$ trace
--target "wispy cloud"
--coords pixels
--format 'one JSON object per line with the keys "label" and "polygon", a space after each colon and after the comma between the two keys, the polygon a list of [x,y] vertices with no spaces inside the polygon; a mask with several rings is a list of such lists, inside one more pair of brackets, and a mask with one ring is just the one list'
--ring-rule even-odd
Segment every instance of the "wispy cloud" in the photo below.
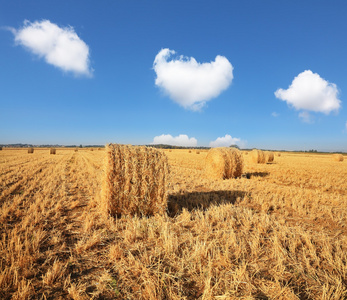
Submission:
{"label": "wispy cloud", "polygon": [[301,110],[317,112],[328,114],[333,111],[338,111],[341,106],[341,101],[337,98],[338,94],[338,90],[336,84],[329,82],[322,78],[316,73],[314,73],[310,70],[306,70],[295,77],[288,89],[279,89],[275,92],[275,96],[279,99],[285,101],[296,109]]}
{"label": "wispy cloud", "polygon": [[193,147],[197,146],[197,139],[193,138],[195,137],[190,138],[186,135],[185,134],[181,134],[175,137],[169,134],[162,134],[162,135],[154,137],[152,144],[164,144],[176,146],[180,146]]}
{"label": "wispy cloud", "polygon": [[274,117],[279,117],[280,114],[276,112],[272,112],[272,114],[270,114]]}
{"label": "wispy cloud", "polygon": [[209,144],[209,146],[213,148],[216,147],[228,147],[232,145],[238,145],[239,147],[243,147],[245,144],[246,143],[239,138],[234,138],[230,135],[226,134],[224,137],[218,137],[215,141],[211,141]]}
{"label": "wispy cloud", "polygon": [[306,111],[301,112],[299,114],[299,118],[304,122],[310,124],[314,123],[313,117]]}
{"label": "wispy cloud", "polygon": [[56,66],[64,71],[71,72],[77,75],[92,76],[92,70],[90,66],[89,53],[89,46],[82,40],[81,40],[72,27],[66,27],[62,28],[48,20],[36,21],[32,23],[26,20],[22,28],[17,29],[11,28],[10,30],[14,35],[16,43],[24,47],[32,53],[41,57],[49,64]]}
{"label": "wispy cloud", "polygon": [[156,56],[153,65],[154,70],[157,76],[155,83],[158,87],[162,88],[164,92],[168,94],[171,99],[185,108],[193,110],[199,110],[204,106],[206,102],[218,96],[223,91],[227,89],[231,83],[233,78],[233,68],[228,59],[223,56],[216,56],[214,61],[207,63],[199,63],[192,57],[189,58],[181,56],[175,59],[169,60],[176,52],[167,48],[161,50]]}

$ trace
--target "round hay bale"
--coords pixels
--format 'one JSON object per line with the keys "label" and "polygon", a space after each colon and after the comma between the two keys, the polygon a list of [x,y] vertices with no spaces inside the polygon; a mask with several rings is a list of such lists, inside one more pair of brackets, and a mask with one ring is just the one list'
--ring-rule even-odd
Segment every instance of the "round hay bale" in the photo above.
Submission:
{"label": "round hay bale", "polygon": [[105,171],[105,176],[103,182],[101,206],[103,210],[108,212],[111,216],[132,215],[145,216],[153,215],[157,213],[164,214],[167,208],[167,195],[169,180],[169,169],[167,157],[163,152],[153,148],[142,146],[134,146],[114,144],[109,144],[106,146]]}
{"label": "round hay bale", "polygon": [[342,162],[344,159],[343,155],[341,154],[333,154],[333,158],[335,162],[336,161]]}
{"label": "round hay bale", "polygon": [[34,154],[34,148],[30,147],[29,149],[28,147],[28,153],[32,154],[33,152]]}
{"label": "round hay bale", "polygon": [[265,154],[265,161],[268,162],[273,162],[274,160],[274,153],[270,151],[266,151]]}
{"label": "round hay bale", "polygon": [[209,177],[221,179],[226,179],[239,177],[242,175],[244,163],[241,151],[235,148],[221,147],[223,148],[213,148],[208,151],[206,158],[206,165],[205,169],[206,173]]}
{"label": "round hay bale", "polygon": [[78,148],[76,148],[75,147],[74,152],[78,152]]}
{"label": "round hay bale", "polygon": [[50,154],[51,154],[55,155],[56,153],[56,149],[54,148],[50,148]]}
{"label": "round hay bale", "polygon": [[200,154],[200,151],[196,151],[196,154]]}
{"label": "round hay bale", "polygon": [[0,151],[3,150],[2,146],[1,148],[0,146]]}
{"label": "round hay bale", "polygon": [[251,159],[253,163],[265,163],[266,161],[265,155],[263,151],[256,149],[255,149],[250,152]]}
{"label": "round hay bale", "polygon": [[187,152],[191,153],[193,151],[190,150]]}
{"label": "round hay bale", "polygon": [[280,151],[279,153],[278,151],[277,156],[280,157],[281,155]]}

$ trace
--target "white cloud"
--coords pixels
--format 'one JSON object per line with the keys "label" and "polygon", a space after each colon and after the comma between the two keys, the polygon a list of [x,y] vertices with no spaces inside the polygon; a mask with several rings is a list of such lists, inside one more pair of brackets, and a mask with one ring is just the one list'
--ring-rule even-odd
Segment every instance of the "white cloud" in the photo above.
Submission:
{"label": "white cloud", "polygon": [[276,112],[272,112],[272,114],[270,114],[274,117],[279,117],[280,114]]}
{"label": "white cloud", "polygon": [[311,70],[307,70],[296,76],[287,90],[279,89],[275,92],[275,96],[291,105],[298,110],[304,110],[324,113],[328,114],[332,111],[338,111],[341,106],[341,101],[337,98],[338,94],[337,86],[333,83],[330,83],[322,78],[317,73],[313,73]]}
{"label": "white cloud", "polygon": [[301,118],[303,122],[311,124],[313,123],[313,119],[311,115],[306,111],[301,112],[299,114],[299,118]]}
{"label": "white cloud", "polygon": [[176,59],[169,60],[170,56],[174,55],[176,52],[167,48],[161,50],[156,56],[153,65],[154,70],[157,76],[155,84],[164,90],[170,97],[173,100],[185,108],[193,110],[199,110],[204,106],[206,102],[216,97],[223,91],[227,89],[231,83],[233,78],[233,68],[228,59],[223,56],[216,56],[215,61],[208,63],[198,63],[193,57],[189,58],[181,56]]}
{"label": "white cloud", "polygon": [[241,149],[244,145],[246,143],[239,138],[234,138],[231,136],[227,134],[223,137],[218,137],[215,141],[211,141],[209,144],[209,146],[213,148],[216,147],[228,147],[232,145],[237,145],[241,147]]}
{"label": "white cloud", "polygon": [[15,37],[15,42],[18,44],[23,46],[34,54],[44,58],[47,63],[55,66],[65,71],[72,72],[77,75],[82,75],[91,76],[92,72],[89,59],[89,48],[87,44],[79,38],[72,27],[68,27],[62,28],[47,20],[33,22],[25,21],[23,27],[17,30],[15,29],[11,29]]}
{"label": "white cloud", "polygon": [[187,135],[181,134],[175,137],[169,134],[165,135],[166,134],[162,134],[162,135],[154,137],[152,144],[164,144],[176,146],[180,146],[193,147],[197,146],[197,139],[193,138],[195,137],[189,138]]}

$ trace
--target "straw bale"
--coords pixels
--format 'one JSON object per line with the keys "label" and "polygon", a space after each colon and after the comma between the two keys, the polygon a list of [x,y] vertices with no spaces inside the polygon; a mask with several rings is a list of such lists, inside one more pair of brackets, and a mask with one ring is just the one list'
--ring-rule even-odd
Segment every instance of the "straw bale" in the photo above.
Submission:
{"label": "straw bale", "polygon": [[167,158],[164,152],[158,150],[153,148],[142,146],[136,146],[113,144],[106,145],[105,176],[103,183],[102,196],[102,206],[111,216],[130,215],[148,216],[158,213],[163,214],[167,208],[167,195],[169,180],[169,168]]}
{"label": "straw bale", "polygon": [[54,148],[50,148],[50,154],[56,154],[56,149]]}
{"label": "straw bale", "polygon": [[34,153],[34,148],[30,147],[29,149],[28,147],[28,153]]}
{"label": "straw bale", "polygon": [[270,151],[266,151],[265,154],[265,161],[268,162],[273,162],[274,160],[274,153]]}
{"label": "straw bale", "polygon": [[250,152],[250,156],[254,164],[255,163],[265,163],[266,161],[265,155],[263,151],[256,149],[255,149]]}
{"label": "straw bale", "polygon": [[206,158],[206,173],[209,177],[221,179],[226,179],[239,177],[242,175],[244,163],[242,154],[240,150],[233,148],[222,147],[220,148],[213,148],[208,151]]}
{"label": "straw bale", "polygon": [[200,154],[200,151],[196,151],[196,154]]}
{"label": "straw bale", "polygon": [[343,155],[341,154],[333,154],[333,159],[336,161],[342,162],[344,159]]}

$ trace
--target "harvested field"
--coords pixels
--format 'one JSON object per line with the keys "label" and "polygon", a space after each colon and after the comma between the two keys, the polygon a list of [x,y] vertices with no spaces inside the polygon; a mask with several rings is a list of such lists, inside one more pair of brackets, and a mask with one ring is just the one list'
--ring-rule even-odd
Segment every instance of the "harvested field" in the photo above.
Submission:
{"label": "harvested field", "polygon": [[201,151],[199,155],[193,155],[186,150],[165,151],[171,172],[168,194],[168,209],[166,214],[158,214],[152,217],[124,216],[115,219],[100,209],[101,186],[103,186],[105,150],[97,151],[62,149],[52,156],[47,149],[37,149],[29,156],[26,149],[7,149],[0,153],[0,299],[240,299],[347,299],[347,160],[336,163],[330,155],[281,153],[271,164],[253,164],[251,155],[244,156],[243,175],[236,179],[212,179],[205,173],[205,160],[208,152]]}

